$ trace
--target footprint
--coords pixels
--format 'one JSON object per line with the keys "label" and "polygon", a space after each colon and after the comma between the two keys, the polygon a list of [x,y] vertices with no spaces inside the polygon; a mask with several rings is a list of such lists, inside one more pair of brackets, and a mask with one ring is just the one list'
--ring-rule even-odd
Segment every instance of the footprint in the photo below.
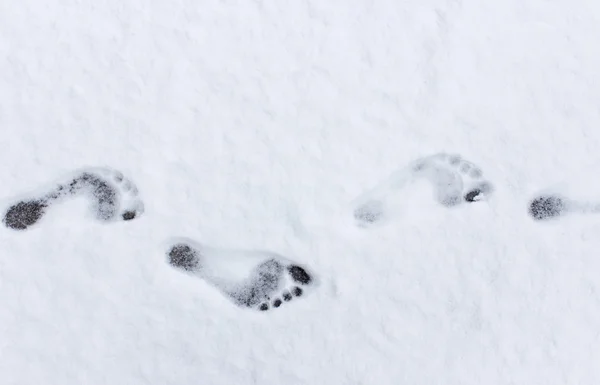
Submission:
{"label": "footprint", "polygon": [[247,250],[234,250],[210,247],[188,239],[180,239],[171,241],[167,253],[169,264],[179,270],[202,279],[214,287],[240,307],[257,309],[263,311],[278,307],[296,298],[304,296],[308,291],[314,287],[315,280],[314,275],[310,273],[304,268],[276,254],[268,252]]}
{"label": "footprint", "polygon": [[493,194],[493,184],[484,178],[480,168],[458,155],[440,153],[412,161],[409,165],[398,170],[372,190],[358,197],[352,204],[353,218],[358,226],[363,227],[380,223],[393,219],[399,215],[402,207],[408,203],[403,195],[402,190],[418,180],[427,180],[432,184],[435,200],[440,204],[446,207],[454,207],[464,203],[470,203],[485,200]]}
{"label": "footprint", "polygon": [[559,193],[543,193],[530,200],[528,208],[528,212],[531,217],[538,221],[544,221],[559,218],[573,213],[586,214],[600,213],[600,203],[573,199]]}
{"label": "footprint", "polygon": [[578,165],[578,167],[564,172],[561,176],[561,170],[554,170],[553,174],[557,179],[552,182],[547,184],[544,188],[539,190],[531,197],[527,203],[526,209],[528,214],[533,220],[542,222],[562,219],[569,216],[576,215],[583,215],[587,216],[600,213],[600,185],[595,183],[594,177],[599,167],[599,163],[595,160],[587,164]]}
{"label": "footprint", "polygon": [[120,172],[109,168],[86,168],[75,172],[48,186],[14,200],[4,212],[2,220],[6,227],[15,230],[25,230],[38,223],[51,206],[76,196],[87,196],[91,201],[91,209],[97,219],[105,222],[121,220],[131,220],[140,216],[144,210],[144,204],[138,196],[137,187]]}

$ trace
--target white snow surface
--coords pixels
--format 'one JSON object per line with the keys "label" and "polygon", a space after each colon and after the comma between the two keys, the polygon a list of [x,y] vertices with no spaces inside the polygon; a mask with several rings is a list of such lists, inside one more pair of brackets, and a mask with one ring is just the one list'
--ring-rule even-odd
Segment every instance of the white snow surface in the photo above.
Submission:
{"label": "white snow surface", "polygon": [[[74,199],[51,208],[45,218],[26,232],[0,228],[0,385],[192,385],[509,385],[597,385],[600,373],[600,216],[576,213],[548,222],[534,222],[527,214],[527,202],[537,192],[559,183],[593,200],[600,197],[600,43],[600,6],[596,0],[391,0],[267,1],[205,0],[141,1],[3,0],[0,7],[0,196],[7,203],[84,167],[110,167],[121,171],[138,186],[146,211],[136,220],[101,223],[88,213],[85,200]],[[203,280],[177,271],[166,262],[165,246],[173,237],[187,237],[214,247],[271,251],[311,268],[320,284],[307,295],[265,312],[240,308]],[[386,225],[361,230],[346,217],[352,200],[414,160],[441,151],[457,153],[480,167],[496,189],[488,201],[448,208],[436,204],[426,183],[402,190],[407,208]]]}

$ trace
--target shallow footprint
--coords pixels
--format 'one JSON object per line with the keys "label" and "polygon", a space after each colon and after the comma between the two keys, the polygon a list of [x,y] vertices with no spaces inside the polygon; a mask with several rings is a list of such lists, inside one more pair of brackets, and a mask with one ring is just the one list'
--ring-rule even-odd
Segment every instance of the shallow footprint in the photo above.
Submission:
{"label": "shallow footprint", "polygon": [[361,195],[352,203],[353,218],[358,226],[363,227],[378,224],[395,218],[401,212],[401,208],[408,203],[402,194],[402,190],[418,180],[427,180],[433,186],[434,199],[440,204],[446,207],[453,207],[465,203],[471,203],[484,200],[491,196],[493,192],[493,184],[483,177],[483,172],[479,167],[458,155],[441,153],[414,160],[408,165],[396,171],[389,177],[373,189]]}
{"label": "shallow footprint", "polygon": [[171,241],[167,251],[168,263],[179,270],[202,279],[214,287],[240,307],[251,308],[262,311],[277,308],[295,298],[303,296],[314,287],[314,275],[308,272],[306,268],[292,262],[279,255],[270,252],[246,250],[233,250],[221,248],[210,247],[188,239],[178,239]]}
{"label": "shallow footprint", "polygon": [[138,188],[120,172],[109,168],[87,168],[74,172],[58,181],[53,182],[50,186],[43,187],[34,192],[13,199],[8,208],[4,210],[2,220],[5,226],[14,230],[25,230],[38,223],[44,216],[50,207],[75,196],[84,196],[89,198],[91,202],[91,210],[97,219],[105,222],[123,220],[131,220],[140,216],[144,210],[144,205],[138,195]]}

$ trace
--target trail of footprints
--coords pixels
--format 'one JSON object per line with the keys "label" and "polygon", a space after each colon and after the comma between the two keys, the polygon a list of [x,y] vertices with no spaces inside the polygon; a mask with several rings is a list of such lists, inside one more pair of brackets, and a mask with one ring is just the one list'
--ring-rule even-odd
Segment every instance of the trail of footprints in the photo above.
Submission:
{"label": "trail of footprints", "polygon": [[[166,252],[167,262],[173,269],[206,282],[237,306],[262,311],[279,308],[283,305],[304,296],[315,288],[315,274],[308,268],[279,255],[267,251],[245,250],[235,250],[213,247],[188,239],[173,239]],[[406,203],[402,192],[417,180],[424,180],[431,184],[433,194],[431,198],[441,206],[449,209],[463,205],[487,200],[493,195],[494,187],[477,165],[454,154],[440,153],[418,159],[397,170],[371,190],[361,195],[351,203],[352,218],[357,226],[362,228],[401,219],[401,205]],[[52,207],[74,197],[83,196],[89,200],[90,211],[96,220],[103,222],[131,221],[140,217],[144,212],[144,205],[136,185],[119,171],[108,168],[87,168],[75,171],[33,192],[12,199],[3,208],[2,221],[7,228],[17,231],[24,231],[39,226]],[[543,193],[531,199],[528,205],[528,214],[535,220],[541,221],[557,218],[573,212],[600,212],[600,204],[577,201],[559,194]]]}

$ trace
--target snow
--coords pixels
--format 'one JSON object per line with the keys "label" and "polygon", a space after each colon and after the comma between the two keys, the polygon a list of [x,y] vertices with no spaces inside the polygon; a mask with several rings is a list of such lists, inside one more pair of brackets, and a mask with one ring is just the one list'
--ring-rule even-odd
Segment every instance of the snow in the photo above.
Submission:
{"label": "snow", "polygon": [[[596,43],[600,14],[596,1],[357,0],[345,1],[129,1],[9,0],[0,2],[0,193],[4,205],[85,167],[113,167],[136,183],[146,210],[133,221],[102,223],[89,213],[85,197],[53,206],[39,224],[24,232],[0,228],[0,381],[1,385],[58,384],[354,385],[595,384],[600,375],[599,221],[595,215],[574,213],[553,221],[535,222],[527,215],[527,203],[535,194],[558,183],[592,200],[600,194],[596,173],[600,159],[600,46]],[[205,281],[182,273],[168,265],[164,246],[175,237],[186,237],[216,248],[270,251],[312,268],[320,285],[304,297],[266,312],[240,308]],[[417,158],[441,151],[456,153],[480,167],[496,188],[490,200],[448,209],[434,202],[427,182],[402,190],[406,207],[394,221],[369,229],[357,228],[346,216],[353,200]]]}

